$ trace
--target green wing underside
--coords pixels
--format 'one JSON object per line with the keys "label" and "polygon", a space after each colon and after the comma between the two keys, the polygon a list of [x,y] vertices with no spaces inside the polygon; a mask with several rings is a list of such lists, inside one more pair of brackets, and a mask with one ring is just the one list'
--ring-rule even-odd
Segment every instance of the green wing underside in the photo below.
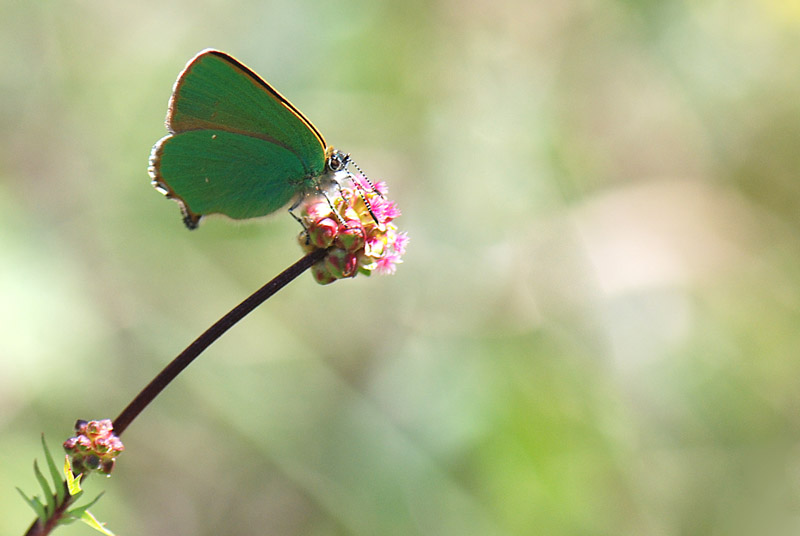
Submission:
{"label": "green wing underside", "polygon": [[207,51],[198,56],[187,66],[176,84],[166,125],[174,133],[202,129],[215,129],[247,134],[282,146],[295,154],[302,164],[307,174],[318,175],[324,171],[325,142],[314,126],[283,97],[255,73],[228,55],[217,51]]}
{"label": "green wing underside", "polygon": [[314,181],[295,154],[279,145],[251,136],[224,131],[207,129],[183,132],[164,138],[157,147],[154,156],[154,164],[166,181],[171,196],[179,198],[191,214],[198,215],[220,213],[235,219],[245,219],[266,215],[284,206],[297,194],[313,187]]}
{"label": "green wing underside", "polygon": [[314,180],[325,172],[325,142],[314,126],[290,103],[256,74],[233,58],[219,51],[206,50],[190,61],[176,82],[167,115],[167,126],[171,134],[157,144],[151,156],[151,174],[156,185],[181,203],[187,225],[193,229],[202,215],[220,213],[235,219],[244,219],[266,215],[284,206],[295,196],[313,186]]}

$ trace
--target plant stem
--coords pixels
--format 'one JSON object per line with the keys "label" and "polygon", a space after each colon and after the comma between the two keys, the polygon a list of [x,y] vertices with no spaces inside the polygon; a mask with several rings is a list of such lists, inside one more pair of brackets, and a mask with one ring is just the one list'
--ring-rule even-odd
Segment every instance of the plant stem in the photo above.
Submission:
{"label": "plant stem", "polygon": [[55,511],[45,520],[36,519],[25,534],[25,536],[47,536],[57,525],[57,524],[63,517],[69,508],[75,500],[75,496],[70,495],[66,488],[66,483],[64,483],[65,490],[63,502],[57,505]]}
{"label": "plant stem", "polygon": [[320,249],[309,253],[255,292],[210,327],[193,342],[159,373],[130,403],[113,422],[114,435],[119,436],[158,394],[184,369],[207,348],[234,325],[275,293],[317,262],[323,259],[328,250]]}

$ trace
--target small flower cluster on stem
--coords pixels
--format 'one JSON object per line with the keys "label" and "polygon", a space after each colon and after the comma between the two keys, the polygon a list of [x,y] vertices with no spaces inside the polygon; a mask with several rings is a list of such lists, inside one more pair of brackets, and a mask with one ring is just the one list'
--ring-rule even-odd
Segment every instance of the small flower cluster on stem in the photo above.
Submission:
{"label": "small flower cluster on stem", "polygon": [[300,207],[300,218],[306,229],[297,237],[301,246],[307,253],[316,249],[330,249],[326,257],[311,268],[312,274],[318,283],[327,284],[341,278],[354,277],[358,274],[369,275],[374,271],[381,273],[394,273],[405,251],[408,240],[406,233],[399,231],[392,221],[401,214],[395,203],[387,199],[388,189],[383,181],[373,185],[360,175],[354,175],[349,184],[331,189],[336,195],[319,195],[309,196]]}
{"label": "small flower cluster on stem", "polygon": [[113,432],[113,425],[110,419],[95,421],[86,421],[80,420],[76,422],[75,429],[77,435],[66,440],[63,445],[66,452],[70,455],[74,472],[88,474],[95,471],[109,475],[113,469],[115,463],[115,459],[124,449],[122,442]]}

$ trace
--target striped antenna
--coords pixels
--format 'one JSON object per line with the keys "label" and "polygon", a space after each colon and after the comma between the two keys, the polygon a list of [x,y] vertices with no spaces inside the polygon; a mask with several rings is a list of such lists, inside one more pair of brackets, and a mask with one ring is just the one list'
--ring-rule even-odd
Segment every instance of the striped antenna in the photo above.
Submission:
{"label": "striped antenna", "polygon": [[382,197],[384,196],[375,188],[373,183],[366,175],[361,169],[355,161],[351,158],[348,163],[353,165],[357,171],[360,176],[368,183],[373,192],[377,194]]}
{"label": "striped antenna", "polygon": [[[380,227],[382,226],[381,222],[378,219],[372,209],[372,206],[366,196],[360,180],[358,180],[348,171],[349,174],[359,194],[374,222]],[[376,188],[372,182],[364,173],[354,160],[350,159],[347,161],[348,165],[353,165],[357,171],[361,179],[365,181],[373,192],[381,197],[384,197]]]}

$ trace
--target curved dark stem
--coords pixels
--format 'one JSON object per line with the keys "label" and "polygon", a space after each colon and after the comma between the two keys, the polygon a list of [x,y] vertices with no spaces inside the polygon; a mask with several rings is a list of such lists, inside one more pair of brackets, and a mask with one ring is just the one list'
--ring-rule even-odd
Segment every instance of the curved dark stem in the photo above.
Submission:
{"label": "curved dark stem", "polygon": [[320,249],[310,253],[285,270],[246,299],[210,327],[193,342],[159,373],[130,403],[113,422],[114,435],[119,436],[144,409],[174,378],[208,347],[229,329],[271,296],[317,262],[323,259],[328,250]]}

